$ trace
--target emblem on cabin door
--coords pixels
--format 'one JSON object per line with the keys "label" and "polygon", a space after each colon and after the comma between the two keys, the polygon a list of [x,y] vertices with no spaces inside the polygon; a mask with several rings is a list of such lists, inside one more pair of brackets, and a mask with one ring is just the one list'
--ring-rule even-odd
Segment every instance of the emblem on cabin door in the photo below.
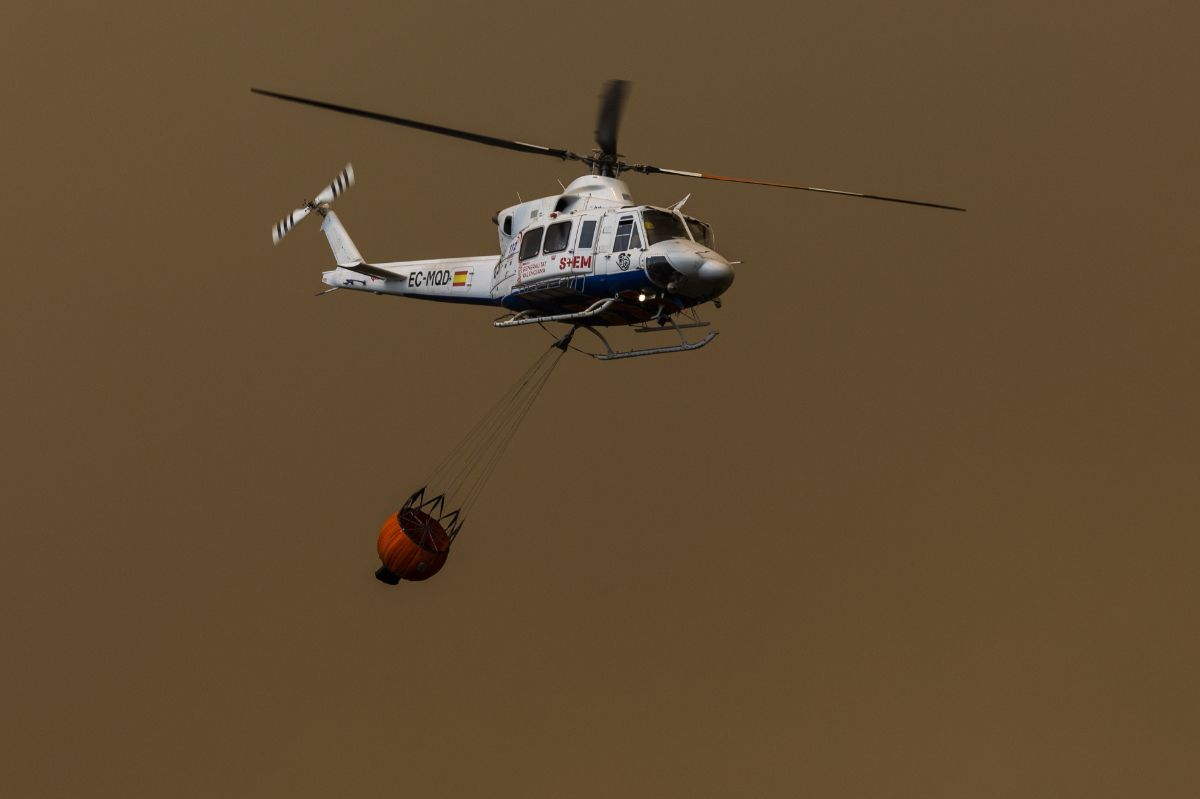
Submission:
{"label": "emblem on cabin door", "polygon": [[623,272],[629,269],[631,262],[630,254],[626,252],[620,254],[617,260],[619,269],[620,268]]}

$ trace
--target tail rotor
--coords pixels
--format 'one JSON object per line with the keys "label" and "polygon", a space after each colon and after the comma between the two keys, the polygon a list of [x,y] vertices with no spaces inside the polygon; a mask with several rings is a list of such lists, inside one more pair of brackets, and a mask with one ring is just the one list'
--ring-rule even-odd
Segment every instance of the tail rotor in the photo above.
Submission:
{"label": "tail rotor", "polygon": [[314,200],[306,201],[304,206],[295,210],[272,227],[272,242],[277,245],[297,224],[315,209],[320,213],[334,200],[354,184],[354,172],[351,164],[347,164],[338,174],[333,181],[318,194]]}

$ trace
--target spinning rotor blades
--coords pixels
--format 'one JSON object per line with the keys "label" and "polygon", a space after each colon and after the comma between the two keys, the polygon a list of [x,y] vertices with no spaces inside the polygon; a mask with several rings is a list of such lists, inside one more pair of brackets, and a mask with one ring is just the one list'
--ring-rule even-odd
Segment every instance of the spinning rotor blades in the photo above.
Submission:
{"label": "spinning rotor blades", "polygon": [[[630,84],[626,81],[614,80],[607,83],[602,94],[595,133],[598,152],[588,156],[582,156],[571,151],[485,135],[356,108],[255,88],[250,89],[253,93],[336,112],[416,129],[510,150],[582,162],[592,168],[594,174],[617,178],[624,171],[634,171],[646,174],[665,174],[709,180],[773,187],[844,196],[962,212],[964,208],[945,204],[865,193],[744,178],[722,176],[698,172],[671,169],[645,164],[628,164],[619,160],[617,149],[619,122]],[[281,235],[299,220],[289,218]]]}
{"label": "spinning rotor blades", "polygon": [[412,128],[520,152],[551,156],[565,160],[576,160],[583,161],[587,159],[567,150],[552,148],[470,132],[366,110],[251,87],[253,93],[345,114]]}
{"label": "spinning rotor blades", "polygon": [[629,82],[622,80],[614,80],[607,83],[601,97],[601,101],[595,133],[596,142],[603,154],[614,158],[618,155],[617,150],[618,130],[622,111],[628,92]]}
{"label": "spinning rotor blades", "polygon": [[285,236],[304,218],[311,212],[312,208],[307,205],[294,211],[272,227],[272,238],[273,244],[278,244],[281,239]]}
{"label": "spinning rotor blades", "polygon": [[354,174],[352,165],[347,164],[338,174],[333,181],[318,194],[314,200],[306,202],[304,206],[295,210],[272,227],[272,240],[275,245],[315,208],[322,206],[326,206],[354,184]]}
{"label": "spinning rotor blades", "polygon": [[647,174],[668,174],[694,178],[782,188],[854,197],[956,211],[965,211],[965,208],[930,202],[840,190],[773,182],[744,178],[730,177],[664,168],[648,165],[621,165],[626,169]]}

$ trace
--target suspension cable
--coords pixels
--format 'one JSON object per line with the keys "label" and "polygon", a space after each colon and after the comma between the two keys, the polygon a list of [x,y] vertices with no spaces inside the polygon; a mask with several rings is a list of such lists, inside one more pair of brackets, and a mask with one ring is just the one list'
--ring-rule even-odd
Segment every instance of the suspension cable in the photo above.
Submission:
{"label": "suspension cable", "polygon": [[425,485],[444,495],[449,506],[460,508],[460,519],[473,507],[496,469],[502,461],[505,452],[570,345],[569,333],[546,350],[505,390],[497,400],[432,470]]}

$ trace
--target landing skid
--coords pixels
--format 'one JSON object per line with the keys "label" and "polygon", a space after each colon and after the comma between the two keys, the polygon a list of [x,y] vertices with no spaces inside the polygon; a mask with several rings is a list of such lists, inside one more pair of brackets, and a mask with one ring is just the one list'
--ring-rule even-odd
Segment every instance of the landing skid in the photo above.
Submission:
{"label": "landing skid", "polygon": [[[634,328],[634,333],[648,333],[667,332],[672,328],[664,327],[651,327],[647,324]],[[706,321],[696,321],[682,324],[675,324],[674,329],[678,330],[710,326],[710,322]]]}
{"label": "landing skid", "polygon": [[[707,345],[718,335],[718,331],[711,331],[703,338],[695,342],[688,342],[682,331],[683,328],[701,326],[697,324],[678,325],[673,319],[668,319],[669,323],[680,338],[680,344],[671,346],[635,349],[620,351],[614,351],[605,337],[594,328],[588,325],[578,325],[579,328],[589,331],[598,338],[605,348],[606,353],[585,353],[598,360],[611,360],[681,352],[699,349]],[[638,332],[659,332],[652,330],[638,330]]]}
{"label": "landing skid", "polygon": [[598,300],[582,311],[562,314],[540,315],[530,311],[514,313],[497,320],[493,323],[496,328],[513,327],[534,324],[544,325],[550,321],[571,325],[570,331],[553,345],[565,350],[577,330],[586,330],[595,336],[605,348],[604,353],[593,353],[577,350],[598,360],[611,360],[688,351],[703,348],[718,335],[717,331],[712,331],[697,341],[689,343],[682,330],[709,326],[709,322],[701,320],[695,308],[682,311],[685,322],[680,323],[660,309],[659,316],[653,320],[658,326],[645,322],[634,328],[636,333],[649,333],[674,331],[680,337],[680,343],[672,346],[654,347],[615,351],[606,338],[589,321],[604,313],[615,303],[619,301],[619,296]]}

